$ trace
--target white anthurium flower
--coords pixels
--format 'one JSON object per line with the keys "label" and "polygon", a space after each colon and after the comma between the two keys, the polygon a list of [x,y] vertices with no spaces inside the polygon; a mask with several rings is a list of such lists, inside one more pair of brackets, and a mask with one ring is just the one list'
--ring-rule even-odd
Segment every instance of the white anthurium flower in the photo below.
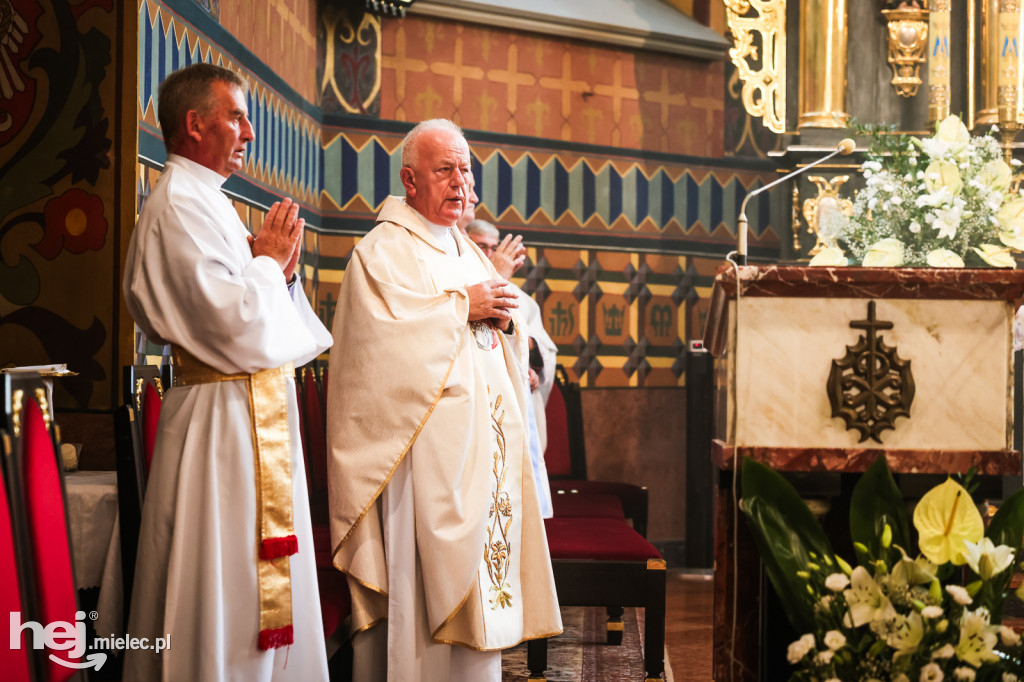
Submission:
{"label": "white anthurium flower", "polygon": [[857,566],[851,574],[851,587],[844,591],[853,627],[857,627],[873,621],[879,616],[887,612],[892,606],[880,587],[868,571],[862,566]]}
{"label": "white anthurium flower", "polygon": [[920,614],[915,611],[906,616],[896,616],[895,625],[886,638],[886,643],[896,651],[896,656],[907,655],[915,653],[924,635],[923,620]]}
{"label": "white anthurium flower", "polygon": [[926,257],[927,265],[931,267],[948,267],[961,268],[965,266],[963,259],[955,253],[947,249],[937,249],[928,253]]}
{"label": "white anthurium flower", "polygon": [[896,548],[900,551],[901,557],[893,566],[889,579],[891,584],[898,587],[930,584],[936,578],[937,566],[922,555],[912,560],[898,544]]}
{"label": "white anthurium flower", "polygon": [[996,215],[1000,225],[1004,231],[1016,233],[1024,232],[1024,198],[1018,198],[1005,203],[998,211]]}
{"label": "white anthurium flower", "polygon": [[949,151],[954,155],[959,156],[964,155],[968,148],[971,138],[970,132],[959,116],[954,115],[950,115],[939,124],[934,139],[944,142],[949,145]]}
{"label": "white anthurium flower", "polygon": [[973,249],[986,263],[994,267],[1015,268],[1016,262],[1010,253],[1010,249],[1005,247],[1001,247],[991,244],[984,244]]}
{"label": "white anthurium flower", "polygon": [[841,248],[837,247],[828,247],[823,249],[810,260],[809,266],[844,266],[848,265],[848,259]]}
{"label": "white anthurium flower", "polygon": [[864,267],[894,267],[902,265],[904,261],[904,246],[902,242],[895,238],[887,238],[877,242],[871,246],[865,255],[862,263]]}
{"label": "white anthurium flower", "polygon": [[950,194],[957,195],[962,191],[963,183],[960,172],[955,164],[945,161],[934,161],[925,169],[925,183],[930,193],[935,193],[944,188],[949,190]]}
{"label": "white anthurium flower", "polygon": [[968,612],[964,616],[960,629],[960,640],[956,647],[956,655],[961,661],[977,667],[985,663],[999,660],[999,656],[993,651],[998,639],[997,634],[1000,627],[990,625],[990,615],[988,609],[984,607],[980,607],[974,611]]}
{"label": "white anthurium flower", "polygon": [[1000,545],[996,547],[988,536],[975,543],[968,540],[964,541],[966,549],[962,552],[967,563],[976,574],[984,580],[988,581],[994,576],[1004,571],[1013,564],[1014,554],[1013,549],[1005,545]]}
{"label": "white anthurium flower", "polygon": [[1012,180],[1012,169],[1001,159],[996,159],[985,164],[979,172],[977,176],[977,180],[988,189],[1003,192],[1009,188]]}
{"label": "white anthurium flower", "polygon": [[1020,233],[1008,232],[999,232],[999,238],[1001,243],[1017,251],[1024,251],[1024,229]]}

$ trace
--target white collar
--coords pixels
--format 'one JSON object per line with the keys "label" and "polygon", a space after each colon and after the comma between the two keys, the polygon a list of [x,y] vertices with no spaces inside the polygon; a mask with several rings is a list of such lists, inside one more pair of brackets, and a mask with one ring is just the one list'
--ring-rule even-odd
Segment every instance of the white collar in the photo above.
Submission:
{"label": "white collar", "polygon": [[227,178],[215,171],[192,160],[180,155],[174,154],[170,154],[167,159],[167,163],[177,165],[194,175],[201,181],[217,188],[221,188]]}

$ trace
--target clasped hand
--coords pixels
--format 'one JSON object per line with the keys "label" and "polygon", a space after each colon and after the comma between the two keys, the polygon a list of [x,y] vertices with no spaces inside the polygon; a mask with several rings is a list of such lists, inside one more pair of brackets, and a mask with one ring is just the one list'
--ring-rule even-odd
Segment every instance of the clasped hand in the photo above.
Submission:
{"label": "clasped hand", "polygon": [[468,320],[474,321],[487,319],[493,321],[498,328],[506,330],[512,318],[511,309],[518,307],[516,294],[507,281],[498,279],[482,282],[466,287],[470,305]]}
{"label": "clasped hand", "polygon": [[304,219],[298,217],[299,205],[287,198],[272,205],[257,236],[248,238],[253,257],[268,256],[279,264],[287,282],[291,281],[296,268],[300,253],[304,223]]}

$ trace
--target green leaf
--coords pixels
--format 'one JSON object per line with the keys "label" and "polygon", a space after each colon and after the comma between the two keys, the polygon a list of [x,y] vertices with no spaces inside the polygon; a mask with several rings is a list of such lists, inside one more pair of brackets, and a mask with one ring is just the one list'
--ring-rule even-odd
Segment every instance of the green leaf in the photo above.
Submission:
{"label": "green leaf", "polygon": [[985,535],[996,545],[1006,545],[1016,550],[1020,549],[1024,535],[1024,488],[1015,493],[1000,506],[990,522]]}
{"label": "green leaf", "polygon": [[867,548],[869,557],[859,557],[862,563],[883,559],[890,565],[900,556],[897,549],[891,547],[887,549],[882,547],[882,537],[885,526],[889,524],[892,534],[891,545],[898,545],[910,552],[909,516],[902,496],[894,481],[884,456],[879,456],[858,481],[852,493],[850,512],[851,539]]}
{"label": "green leaf", "polygon": [[742,507],[769,577],[787,611],[787,616],[798,633],[814,631],[813,599],[807,590],[807,582],[797,576],[797,572],[806,570],[812,552],[820,557],[833,555],[831,546],[821,527],[790,483],[772,469],[749,458],[744,458],[742,470]]}

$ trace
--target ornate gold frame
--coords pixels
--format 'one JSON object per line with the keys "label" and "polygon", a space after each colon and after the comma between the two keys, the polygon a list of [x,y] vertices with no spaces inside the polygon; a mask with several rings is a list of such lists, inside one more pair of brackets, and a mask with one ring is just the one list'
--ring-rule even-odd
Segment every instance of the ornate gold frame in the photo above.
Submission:
{"label": "ornate gold frame", "polygon": [[881,10],[887,22],[888,52],[887,60],[893,72],[891,84],[899,96],[908,98],[915,96],[921,83],[920,68],[924,62],[928,36],[928,10],[920,9]]}
{"label": "ornate gold frame", "polygon": [[[784,133],[786,124],[786,0],[725,0],[728,25],[733,37],[734,47],[728,51],[743,83],[742,98],[745,110],[752,116],[761,117],[765,126],[775,133]],[[759,38],[761,55],[759,59],[755,37]],[[758,13],[753,17],[745,16],[752,8]],[[751,62],[761,62],[756,69]]]}
{"label": "ornate gold frame", "polygon": [[849,175],[834,176],[831,180],[818,176],[811,176],[807,178],[817,186],[818,192],[816,196],[803,202],[803,216],[807,224],[807,232],[815,235],[816,245],[807,253],[812,256],[820,252],[823,248],[835,246],[835,243],[827,243],[821,236],[819,226],[820,214],[823,206],[833,205],[833,208],[848,216],[853,213],[853,201],[838,194],[839,187],[849,180]]}

